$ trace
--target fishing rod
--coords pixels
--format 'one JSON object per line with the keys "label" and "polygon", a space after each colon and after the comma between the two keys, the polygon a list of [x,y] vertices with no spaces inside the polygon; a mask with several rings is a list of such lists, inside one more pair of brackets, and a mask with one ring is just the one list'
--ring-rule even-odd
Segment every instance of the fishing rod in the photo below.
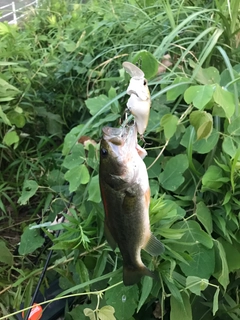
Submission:
{"label": "fishing rod", "polygon": [[[34,307],[34,303],[39,292],[40,287],[45,276],[49,263],[53,253],[53,249],[51,249],[48,255],[44,266],[38,282],[30,304],[30,307]],[[65,210],[68,212],[69,209],[73,199],[74,193],[71,193],[71,195],[67,206]],[[27,312],[25,317],[24,315],[24,320],[28,320],[32,310],[34,309],[32,308],[30,308]],[[57,238],[60,234],[61,230],[57,230],[55,238]],[[61,223],[63,223],[65,219],[65,215],[64,217],[63,215]]]}

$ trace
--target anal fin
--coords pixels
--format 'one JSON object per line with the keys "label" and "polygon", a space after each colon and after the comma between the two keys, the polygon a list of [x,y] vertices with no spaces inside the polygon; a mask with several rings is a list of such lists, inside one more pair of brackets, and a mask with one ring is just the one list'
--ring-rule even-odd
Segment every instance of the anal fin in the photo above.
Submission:
{"label": "anal fin", "polygon": [[153,256],[157,256],[163,253],[165,249],[163,244],[152,234],[151,235],[147,243],[143,249],[147,252]]}

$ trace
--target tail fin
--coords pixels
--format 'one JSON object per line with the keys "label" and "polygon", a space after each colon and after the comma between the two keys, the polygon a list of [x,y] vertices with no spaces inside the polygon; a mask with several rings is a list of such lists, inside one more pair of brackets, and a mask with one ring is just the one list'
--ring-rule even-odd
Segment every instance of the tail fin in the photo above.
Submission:
{"label": "tail fin", "polygon": [[156,273],[151,271],[145,266],[144,265],[140,267],[130,267],[132,266],[124,267],[123,270],[123,282],[125,286],[128,286],[133,285],[139,282],[143,276],[148,276],[156,279],[157,277]]}

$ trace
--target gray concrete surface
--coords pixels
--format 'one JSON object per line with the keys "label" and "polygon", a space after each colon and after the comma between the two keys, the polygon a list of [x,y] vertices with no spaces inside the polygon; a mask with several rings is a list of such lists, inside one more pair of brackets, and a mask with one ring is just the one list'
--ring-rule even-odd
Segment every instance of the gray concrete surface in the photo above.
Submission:
{"label": "gray concrete surface", "polygon": [[[2,16],[3,15],[8,13],[12,11],[12,6],[10,6],[5,9],[0,9],[0,19],[1,23],[3,21],[9,21],[13,20],[13,14],[10,15],[4,18],[1,18]],[[15,3],[15,8],[18,9],[25,6],[26,5],[34,1],[35,0],[25,0],[21,1],[17,0],[13,0]],[[13,3],[12,2],[11,0],[0,0],[0,7]],[[23,13],[21,12],[17,12],[17,17]]]}

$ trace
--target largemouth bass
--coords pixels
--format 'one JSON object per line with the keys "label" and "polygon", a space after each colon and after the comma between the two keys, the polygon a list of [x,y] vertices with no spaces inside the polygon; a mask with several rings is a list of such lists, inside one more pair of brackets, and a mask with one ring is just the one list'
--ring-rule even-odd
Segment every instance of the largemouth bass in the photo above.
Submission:
{"label": "largemouth bass", "polygon": [[125,285],[132,285],[138,282],[142,276],[147,276],[154,277],[154,273],[147,268],[143,263],[141,259],[141,249],[145,250],[149,253],[154,256],[161,254],[164,250],[163,244],[153,236],[150,229],[149,214],[150,192],[147,170],[142,158],[141,146],[137,146],[137,136],[136,125],[120,128],[115,128],[107,127],[103,128],[103,136],[100,147],[100,169],[99,173],[101,194],[105,212],[105,232],[107,240],[114,250],[118,244],[123,260],[123,281]]}
{"label": "largemouth bass", "polygon": [[148,87],[147,81],[144,77],[143,71],[133,64],[129,62],[124,62],[123,65],[124,69],[129,73],[131,77],[129,85],[127,89],[127,93],[130,97],[127,103],[127,107],[133,116],[134,116],[137,127],[137,131],[138,131],[140,135],[143,135],[147,127],[148,122],[149,118],[150,110],[151,103],[150,94]]}

